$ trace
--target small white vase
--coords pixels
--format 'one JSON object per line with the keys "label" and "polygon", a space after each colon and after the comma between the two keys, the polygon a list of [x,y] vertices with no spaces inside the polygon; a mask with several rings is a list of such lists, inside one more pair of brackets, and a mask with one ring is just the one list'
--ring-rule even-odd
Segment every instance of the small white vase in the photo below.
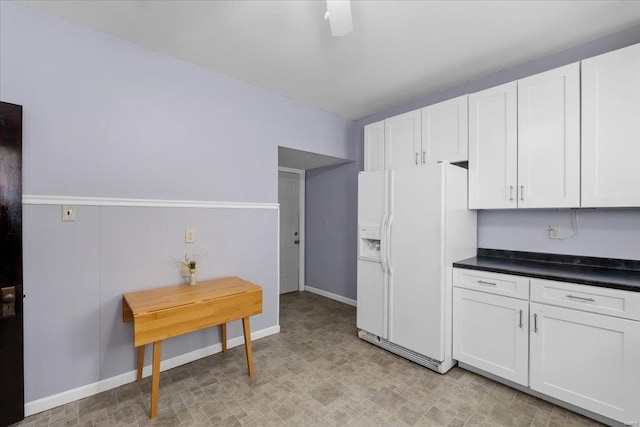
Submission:
{"label": "small white vase", "polygon": [[189,279],[189,283],[191,286],[195,286],[197,283],[196,279],[197,275],[197,270],[195,269],[190,269]]}

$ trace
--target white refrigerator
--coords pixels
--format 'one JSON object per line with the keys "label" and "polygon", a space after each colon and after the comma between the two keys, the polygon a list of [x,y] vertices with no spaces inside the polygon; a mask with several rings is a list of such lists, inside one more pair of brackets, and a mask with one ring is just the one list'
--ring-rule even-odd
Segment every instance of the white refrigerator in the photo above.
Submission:
{"label": "white refrigerator", "polygon": [[455,365],[452,355],[452,262],[476,255],[477,239],[476,212],[467,209],[467,169],[446,163],[386,171],[360,172],[358,187],[357,327],[361,338],[422,365],[443,373]]}

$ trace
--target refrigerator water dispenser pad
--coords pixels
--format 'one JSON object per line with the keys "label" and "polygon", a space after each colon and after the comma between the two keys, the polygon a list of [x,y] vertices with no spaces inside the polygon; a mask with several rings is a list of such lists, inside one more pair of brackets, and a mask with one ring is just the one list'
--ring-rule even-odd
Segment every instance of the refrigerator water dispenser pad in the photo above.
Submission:
{"label": "refrigerator water dispenser pad", "polygon": [[381,236],[380,226],[359,226],[359,255],[360,259],[380,262],[381,258],[380,252],[381,250],[381,244],[380,240]]}

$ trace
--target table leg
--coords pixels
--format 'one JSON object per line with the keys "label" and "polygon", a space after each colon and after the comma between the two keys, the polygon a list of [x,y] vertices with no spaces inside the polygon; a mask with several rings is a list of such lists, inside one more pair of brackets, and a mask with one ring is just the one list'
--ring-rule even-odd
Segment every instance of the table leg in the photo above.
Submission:
{"label": "table leg", "polygon": [[142,375],[144,363],[145,351],[145,345],[141,345],[143,346],[138,347],[138,353],[137,370],[137,374],[136,381],[139,382],[142,380]]}
{"label": "table leg", "polygon": [[226,323],[222,323],[220,326],[221,335],[222,347],[222,351],[226,353],[227,351],[227,334]]}
{"label": "table leg", "polygon": [[253,375],[253,364],[251,343],[251,339],[250,324],[249,317],[242,318],[245,344],[245,348],[248,368],[248,375],[251,376]]}
{"label": "table leg", "polygon": [[151,402],[150,417],[151,419],[156,418],[157,414],[158,393],[159,389],[160,375],[160,369],[161,351],[162,341],[158,341],[153,343],[153,358],[152,379]]}

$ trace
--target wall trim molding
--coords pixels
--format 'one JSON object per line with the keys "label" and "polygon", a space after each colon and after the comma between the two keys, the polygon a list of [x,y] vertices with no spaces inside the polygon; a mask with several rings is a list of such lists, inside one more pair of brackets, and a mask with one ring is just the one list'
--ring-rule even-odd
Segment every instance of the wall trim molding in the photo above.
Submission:
{"label": "wall trim molding", "polygon": [[304,290],[327,298],[331,299],[353,306],[357,306],[357,301],[343,296],[339,295],[323,290],[306,285]]}
{"label": "wall trim molding", "polygon": [[139,207],[162,207],[195,208],[216,208],[239,209],[279,209],[279,203],[239,202],[210,201],[171,200],[159,199],[110,198],[106,197],[56,196],[23,194],[22,203],[29,205],[70,205],[93,206],[116,206]]}
{"label": "wall trim molding", "polygon": [[[25,416],[29,416],[84,398],[136,381],[136,369],[128,372],[93,383],[82,386],[56,394],[25,403]],[[222,346],[220,342],[206,347],[165,360],[161,360],[160,371],[162,372],[211,355],[222,351]],[[278,325],[250,333],[252,341],[275,334],[280,333],[280,326]],[[244,337],[240,336],[228,340],[228,348],[244,345]],[[143,369],[143,377],[147,377],[151,375],[151,365],[146,365]]]}

